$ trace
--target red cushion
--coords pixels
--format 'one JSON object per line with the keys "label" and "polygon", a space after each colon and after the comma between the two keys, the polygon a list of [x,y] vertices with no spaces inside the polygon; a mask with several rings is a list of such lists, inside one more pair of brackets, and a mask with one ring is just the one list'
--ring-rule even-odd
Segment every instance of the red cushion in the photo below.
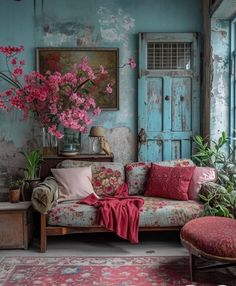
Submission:
{"label": "red cushion", "polygon": [[188,200],[188,190],[191,179],[195,168],[194,166],[190,167],[173,167],[161,166],[156,164],[152,164],[151,167],[145,191],[145,196],[161,197],[165,198],[181,200]]}
{"label": "red cushion", "polygon": [[236,258],[236,220],[228,218],[220,217],[209,216],[195,219],[190,221],[182,228],[181,233],[181,239],[191,247],[193,247],[209,255],[211,255],[226,258]]}

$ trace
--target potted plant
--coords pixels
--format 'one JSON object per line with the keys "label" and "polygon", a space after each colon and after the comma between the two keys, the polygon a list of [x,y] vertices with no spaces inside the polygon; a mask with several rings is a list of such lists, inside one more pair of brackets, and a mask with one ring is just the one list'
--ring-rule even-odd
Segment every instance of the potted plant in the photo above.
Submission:
{"label": "potted plant", "polygon": [[16,179],[18,180],[14,180],[10,181],[9,186],[9,201],[12,203],[18,203],[20,199],[21,189],[21,188],[23,184],[23,180],[21,179]]}
{"label": "potted plant", "polygon": [[225,152],[226,148],[229,143],[229,138],[224,131],[217,140],[206,140],[209,138],[203,138],[200,136],[194,136],[194,143],[196,144],[197,152],[193,157],[193,159],[197,165],[213,167],[217,170],[218,179],[216,183],[211,182],[203,185],[202,189],[199,195],[200,199],[204,202],[204,214],[207,215],[223,216],[226,217],[236,218],[236,178],[235,155],[235,147],[230,149],[229,153]]}
{"label": "potted plant", "polygon": [[27,150],[22,150],[20,153],[24,156],[26,161],[26,165],[24,169],[24,180],[22,196],[23,196],[23,200],[27,200],[25,201],[31,200],[31,197],[33,189],[41,180],[39,176],[39,172],[40,164],[42,160],[42,155],[40,151],[41,150],[34,150],[30,152],[26,151]]}

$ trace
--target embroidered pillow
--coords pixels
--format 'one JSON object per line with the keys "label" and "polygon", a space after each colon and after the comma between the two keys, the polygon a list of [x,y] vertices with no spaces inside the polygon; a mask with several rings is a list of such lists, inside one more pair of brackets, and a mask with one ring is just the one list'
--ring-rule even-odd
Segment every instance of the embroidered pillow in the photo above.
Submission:
{"label": "embroidered pillow", "polygon": [[59,184],[59,199],[58,201],[82,199],[93,193],[93,194],[97,196],[95,192],[94,191],[91,181],[92,177],[92,174],[91,167],[81,167],[79,168],[71,168],[55,169],[51,169],[52,172],[54,177]]}
{"label": "embroidered pillow", "polygon": [[155,164],[151,165],[150,173],[148,178],[145,192],[145,196],[161,197],[171,199],[182,200],[184,201],[188,200],[188,192],[189,186],[195,167],[196,166],[190,167],[170,167],[162,166]]}
{"label": "embroidered pillow", "polygon": [[[125,168],[126,174],[126,180],[128,187],[129,191],[129,195],[143,195],[149,172],[149,171],[151,167],[151,163],[143,162],[134,162],[127,164]],[[162,161],[155,164],[157,164],[163,166],[172,166],[170,167],[178,166],[185,167],[194,166],[194,163],[189,159],[177,159],[179,160]]]}
{"label": "embroidered pillow", "polygon": [[201,188],[202,184],[208,182],[212,182],[216,181],[217,178],[215,169],[214,168],[206,167],[196,167],[193,174],[189,187],[188,195],[190,200],[197,200],[198,198],[198,194]]}
{"label": "embroidered pillow", "polygon": [[95,193],[100,196],[105,196],[109,195],[110,196],[114,195],[118,188],[123,184],[124,180],[124,179],[120,170],[114,165],[115,169],[109,168],[104,167],[106,166],[97,167],[93,169],[92,183]]}

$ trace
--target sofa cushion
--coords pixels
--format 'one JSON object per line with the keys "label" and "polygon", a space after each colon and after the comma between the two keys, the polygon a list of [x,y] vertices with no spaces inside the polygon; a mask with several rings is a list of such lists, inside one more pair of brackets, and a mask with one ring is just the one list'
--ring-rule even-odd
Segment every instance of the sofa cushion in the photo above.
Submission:
{"label": "sofa cushion", "polygon": [[86,197],[91,194],[92,194],[96,195],[93,189],[92,182],[91,184],[92,174],[91,168],[90,166],[88,167],[71,168],[61,169],[53,169],[51,170],[53,174],[59,185],[59,197],[58,201],[67,200],[75,200],[82,199]]}
{"label": "sofa cushion", "polygon": [[[134,163],[127,164],[125,169],[126,173],[126,180],[129,190],[129,194],[132,195],[142,195],[144,192],[149,170],[151,166],[151,163],[141,162],[134,162]],[[158,165],[165,166],[194,166],[194,163],[189,159],[182,159],[178,160],[175,160],[158,162]]]}
{"label": "sofa cushion", "polygon": [[124,171],[124,167],[121,163],[111,162],[91,162],[71,160],[64,160],[57,165],[57,168],[73,168],[87,166],[91,166],[92,170],[92,184],[95,192],[98,196],[113,195],[119,187],[124,183],[125,177]]}
{"label": "sofa cushion", "polygon": [[214,168],[206,167],[196,167],[193,174],[189,187],[188,195],[189,199],[193,200],[197,200],[199,192],[203,184],[208,182],[212,182],[216,181],[217,178],[216,171]]}
{"label": "sofa cushion", "polygon": [[[170,200],[162,198],[157,198],[145,197],[141,196],[144,200],[144,205],[140,210],[140,214],[139,227],[168,227],[183,226],[187,222],[192,219],[202,216],[203,212],[203,204],[196,201],[184,201]],[[76,204],[75,202],[65,203],[67,202],[59,204],[53,208],[48,212],[48,221],[49,225],[69,226],[88,227],[96,226],[96,218],[97,210],[95,207],[83,204]]]}
{"label": "sofa cushion", "polygon": [[130,196],[131,195],[139,195],[143,194],[148,174],[151,164],[152,163],[139,162],[136,162],[126,165],[126,180],[128,187]]}
{"label": "sofa cushion", "polygon": [[92,180],[92,183],[94,187],[95,191],[99,196],[114,195],[118,188],[123,184],[124,180],[122,177],[122,172],[113,165],[109,167],[107,167],[103,166],[94,168]]}
{"label": "sofa cushion", "polygon": [[184,167],[178,167],[180,166],[175,167],[161,166],[156,164],[152,164],[147,182],[145,191],[144,195],[152,197],[160,197],[172,199],[183,200],[185,201],[188,200],[188,192],[189,186],[195,167],[196,166]]}

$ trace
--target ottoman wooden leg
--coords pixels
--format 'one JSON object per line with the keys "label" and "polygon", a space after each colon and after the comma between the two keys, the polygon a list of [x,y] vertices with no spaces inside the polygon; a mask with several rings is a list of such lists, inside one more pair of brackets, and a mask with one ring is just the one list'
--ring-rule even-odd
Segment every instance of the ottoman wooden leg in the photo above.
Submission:
{"label": "ottoman wooden leg", "polygon": [[193,254],[189,253],[189,258],[190,274],[190,278],[191,282],[194,282],[195,280],[195,256]]}

